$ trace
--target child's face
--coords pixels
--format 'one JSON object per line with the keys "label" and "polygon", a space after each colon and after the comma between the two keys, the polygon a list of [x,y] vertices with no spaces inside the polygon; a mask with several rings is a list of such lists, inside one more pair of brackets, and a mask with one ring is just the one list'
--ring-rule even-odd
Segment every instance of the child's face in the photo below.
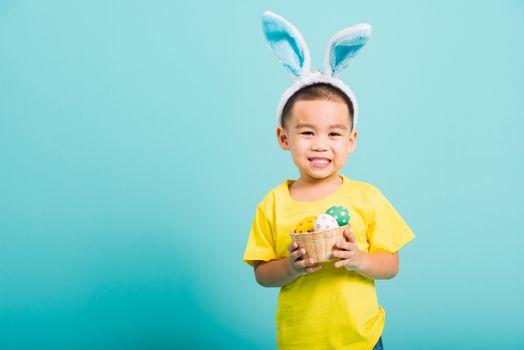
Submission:
{"label": "child's face", "polygon": [[302,178],[309,181],[316,181],[334,177],[344,165],[348,157],[356,147],[357,132],[350,129],[350,122],[348,116],[348,108],[345,103],[326,100],[300,100],[293,105],[287,123],[286,129],[281,127],[277,128],[277,136],[280,147],[291,152],[292,158],[299,170]]}

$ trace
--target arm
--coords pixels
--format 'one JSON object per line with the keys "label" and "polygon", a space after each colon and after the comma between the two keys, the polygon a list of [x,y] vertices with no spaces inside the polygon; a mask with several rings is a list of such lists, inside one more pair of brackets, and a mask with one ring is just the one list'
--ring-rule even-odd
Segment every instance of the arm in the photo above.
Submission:
{"label": "arm", "polygon": [[370,279],[391,279],[397,275],[399,268],[399,258],[398,253],[380,252],[370,253],[362,252],[362,262],[360,266],[356,271],[362,275]]}
{"label": "arm", "polygon": [[305,249],[299,249],[297,243],[293,242],[287,247],[291,254],[286,258],[267,262],[259,261],[255,262],[254,267],[256,280],[261,285],[265,287],[282,287],[292,282],[301,275],[318,271],[321,267],[321,265],[314,265],[315,262],[313,258],[302,259],[306,252]]}
{"label": "arm", "polygon": [[334,252],[334,256],[343,259],[336,262],[334,267],[338,268],[345,266],[347,270],[355,271],[370,279],[391,279],[397,275],[399,268],[399,257],[398,253],[381,252],[369,253],[358,250],[355,237],[351,231],[344,231],[344,235],[348,242],[337,242],[336,249]]}

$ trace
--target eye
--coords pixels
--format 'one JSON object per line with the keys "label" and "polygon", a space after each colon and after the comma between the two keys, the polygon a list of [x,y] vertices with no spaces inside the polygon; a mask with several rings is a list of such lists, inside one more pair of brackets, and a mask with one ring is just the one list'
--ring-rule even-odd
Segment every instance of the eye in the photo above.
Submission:
{"label": "eye", "polygon": [[311,136],[313,135],[313,132],[311,131],[305,131],[301,133],[302,135]]}
{"label": "eye", "polygon": [[343,136],[341,134],[336,132],[332,132],[331,134],[330,132],[330,136]]}

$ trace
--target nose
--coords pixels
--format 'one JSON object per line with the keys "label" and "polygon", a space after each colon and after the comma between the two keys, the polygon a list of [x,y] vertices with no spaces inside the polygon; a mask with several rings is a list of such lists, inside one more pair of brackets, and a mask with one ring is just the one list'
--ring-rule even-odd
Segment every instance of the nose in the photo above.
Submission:
{"label": "nose", "polygon": [[311,150],[314,151],[320,152],[327,151],[328,149],[327,144],[324,139],[320,138],[316,138],[314,142],[312,143]]}

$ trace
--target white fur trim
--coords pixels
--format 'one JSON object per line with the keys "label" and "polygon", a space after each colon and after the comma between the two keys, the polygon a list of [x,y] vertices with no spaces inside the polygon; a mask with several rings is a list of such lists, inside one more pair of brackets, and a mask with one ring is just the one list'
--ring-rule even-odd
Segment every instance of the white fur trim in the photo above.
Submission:
{"label": "white fur trim", "polygon": [[286,89],[281,98],[277,107],[276,120],[277,118],[277,126],[282,126],[281,122],[282,112],[286,103],[293,94],[304,87],[319,83],[325,83],[333,86],[345,93],[352,103],[354,111],[353,122],[353,130],[356,130],[358,118],[358,105],[356,97],[350,88],[340,80],[329,75],[322,74],[321,72],[315,71],[296,79],[292,85]]}

